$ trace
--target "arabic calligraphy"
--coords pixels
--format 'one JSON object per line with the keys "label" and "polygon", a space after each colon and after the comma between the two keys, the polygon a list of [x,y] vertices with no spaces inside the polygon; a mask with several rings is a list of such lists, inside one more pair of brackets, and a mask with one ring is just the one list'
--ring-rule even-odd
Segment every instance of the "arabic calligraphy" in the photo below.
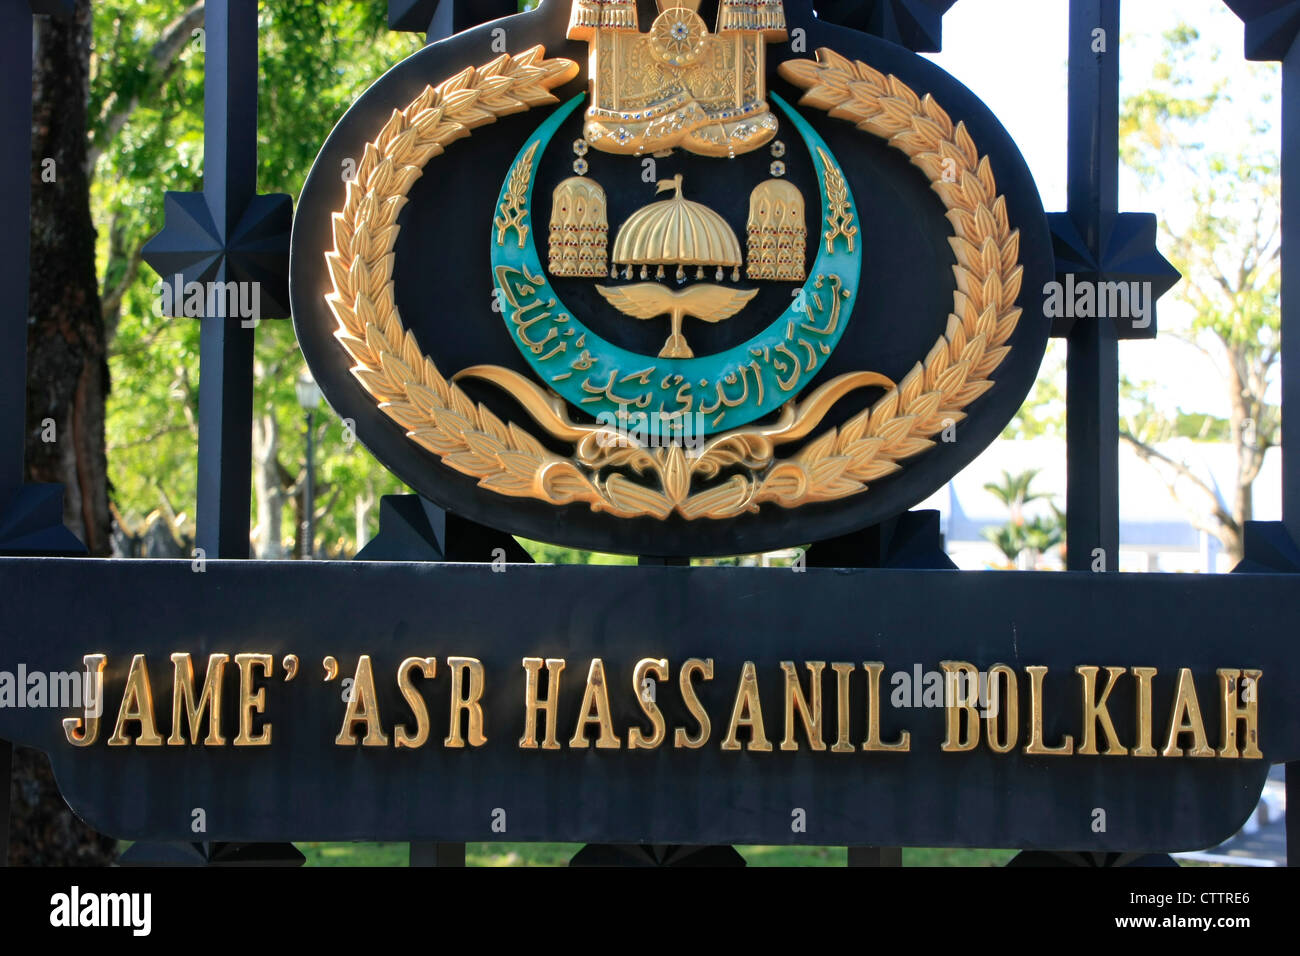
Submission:
{"label": "arabic calligraphy", "polygon": [[[530,274],[527,268],[498,265],[494,274],[508,304],[508,319],[519,341],[535,355],[542,373],[552,382],[567,380],[574,372],[581,372],[582,405],[650,410],[671,427],[673,422],[698,414],[708,417],[713,429],[725,422],[729,410],[762,403],[773,388],[784,394],[795,393],[819,365],[820,357],[831,353],[831,342],[840,326],[842,305],[852,296],[838,274],[818,275],[811,286],[813,292],[791,306],[792,316],[774,341],[747,349],[749,361],[724,364],[716,375],[690,380],[666,362],[646,365],[643,355],[634,369],[620,361],[621,356],[583,348],[571,357],[563,340],[547,351],[547,345],[564,336],[570,315],[555,312],[556,299],[543,296],[548,288],[542,276]],[[583,345],[586,335],[576,341]]]}

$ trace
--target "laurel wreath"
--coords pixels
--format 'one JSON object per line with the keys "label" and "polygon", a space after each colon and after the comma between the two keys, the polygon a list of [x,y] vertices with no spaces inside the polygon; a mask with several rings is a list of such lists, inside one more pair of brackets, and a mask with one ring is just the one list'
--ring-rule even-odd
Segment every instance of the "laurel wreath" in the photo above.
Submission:
{"label": "laurel wreath", "polygon": [[[924,360],[866,410],[817,437],[789,459],[775,459],[774,446],[806,436],[834,399],[860,381],[876,385],[882,376],[853,372],[822,387],[804,402],[787,403],[776,426],[751,426],[712,437],[698,456],[688,457],[681,446],[625,449],[596,461],[557,456],[515,423],[506,423],[443,376],[402,323],[391,283],[398,214],[425,165],[455,141],[497,118],[558,101],[550,90],[577,76],[578,64],[565,58],[545,59],[543,46],[513,56],[505,55],[425,89],[404,110],[396,111],[365,150],[355,177],[347,183],[345,207],[333,215],[334,250],[325,255],[334,288],[325,298],[337,321],[336,338],[356,363],[352,372],[386,415],[405,429],[409,438],[491,491],[560,505],[581,502],[622,517],[682,515],[688,519],[732,517],[771,502],[787,508],[859,494],[869,483],[901,469],[900,462],[933,447],[932,436],[965,417],[961,410],[993,385],[990,376],[1011,350],[1006,345],[1022,313],[1014,306],[1021,284],[1018,231],[1012,230],[987,157],[980,157],[963,123],[955,123],[928,94],[921,98],[901,80],[822,48],[814,60],[787,61],[778,68],[783,77],[806,91],[801,101],[884,139],[923,171],[948,211],[957,288],[946,328]],[[692,493],[693,478],[711,479],[732,464],[746,469],[718,484]],[[657,489],[635,479],[648,474],[659,480]],[[635,477],[609,466],[621,462]]]}

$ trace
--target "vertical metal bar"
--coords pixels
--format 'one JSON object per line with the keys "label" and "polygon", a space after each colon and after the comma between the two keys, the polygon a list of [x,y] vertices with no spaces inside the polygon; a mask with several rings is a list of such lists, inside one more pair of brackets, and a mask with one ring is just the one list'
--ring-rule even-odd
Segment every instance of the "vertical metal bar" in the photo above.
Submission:
{"label": "vertical metal bar", "polygon": [[446,843],[412,842],[409,846],[409,867],[466,867],[466,845],[462,843]]}
{"label": "vertical metal bar", "polygon": [[898,847],[884,847],[850,846],[847,850],[847,867],[902,867],[902,849]]}
{"label": "vertical metal bar", "polygon": [[[1281,224],[1281,410],[1283,523],[1292,541],[1300,543],[1300,39],[1295,39],[1282,62]],[[1300,867],[1300,809],[1300,761],[1287,763],[1285,768],[1286,796],[1291,811],[1286,818],[1286,842],[1288,866]]]}
{"label": "vertical metal bar", "polygon": [[4,204],[11,227],[0,231],[0,507],[24,482],[26,360],[27,342],[30,199],[33,44],[32,16],[27,4],[11,0],[0,4],[0,138],[0,181],[11,184]]}
{"label": "vertical metal bar", "polygon": [[10,796],[12,773],[12,761],[13,745],[8,741],[0,740],[0,825],[0,867],[7,867],[9,848]]}
{"label": "vertical metal bar", "polygon": [[241,327],[238,321],[213,317],[201,319],[198,473],[196,517],[196,543],[208,558],[247,558],[249,554],[249,531],[251,484],[251,445],[253,329]]}
{"label": "vertical metal bar", "polygon": [[229,239],[238,220],[256,193],[258,53],[257,0],[209,0],[205,9],[204,193],[215,221],[222,226],[222,235]]}
{"label": "vertical metal bar", "polygon": [[[251,437],[254,329],[230,318],[217,315],[201,318],[198,477],[196,512],[197,544],[209,558],[248,558],[251,485]],[[204,197],[227,242],[256,191],[257,69],[257,0],[209,0],[205,15],[205,124]],[[224,262],[215,279],[222,282],[231,279]]]}
{"label": "vertical metal bar", "polygon": [[[27,4],[13,1],[0,4],[0,122],[0,181],[12,184],[7,201],[12,227],[0,231],[0,510],[21,487],[25,479],[26,383],[29,271],[33,39],[32,15]],[[8,865],[12,744],[0,739],[0,866]]]}
{"label": "vertical metal bar", "polygon": [[304,541],[301,558],[312,559],[314,555],[314,504],[315,490],[313,429],[314,431],[314,414],[309,409],[305,415],[306,433],[305,437],[306,453],[306,469],[303,493],[303,517],[302,526]]}
{"label": "vertical metal bar", "polygon": [[[1107,571],[1117,569],[1119,537],[1118,486],[1118,343],[1115,326],[1108,320],[1079,319],[1068,336],[1067,381],[1067,562],[1070,570],[1096,569],[1099,548]],[[1119,0],[1071,0],[1069,14],[1068,211],[1096,262],[1100,262],[1103,238],[1116,217],[1118,204]],[[1104,30],[1105,52],[1093,53],[1094,31]]]}
{"label": "vertical metal bar", "polygon": [[1300,39],[1291,45],[1282,63],[1281,221],[1281,391],[1283,412],[1281,426],[1283,522],[1293,542],[1300,542]]}

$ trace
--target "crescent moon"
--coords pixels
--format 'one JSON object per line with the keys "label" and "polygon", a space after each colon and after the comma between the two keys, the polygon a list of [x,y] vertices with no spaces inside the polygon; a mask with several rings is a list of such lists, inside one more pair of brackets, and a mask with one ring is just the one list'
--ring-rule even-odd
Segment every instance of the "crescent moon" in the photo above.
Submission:
{"label": "crescent moon", "polygon": [[[628,352],[591,330],[566,307],[547,278],[535,241],[537,226],[530,213],[539,159],[559,128],[586,97],[582,92],[555,110],[524,143],[511,166],[498,197],[497,210],[504,216],[515,208],[518,223],[504,228],[499,218],[491,230],[491,259],[496,302],[512,340],[539,379],[574,407],[603,421],[645,414],[638,427],[669,440],[686,435],[701,436],[751,423],[796,397],[824,366],[852,315],[861,271],[862,243],[843,236],[840,244],[819,232],[832,205],[856,214],[854,195],[825,142],[785,100],[775,93],[770,94],[798,132],[816,171],[820,198],[815,260],[801,289],[793,291],[791,305],[748,341],[715,354],[691,358],[665,358]],[[844,195],[827,196],[828,171]],[[527,187],[519,203],[519,187],[526,175]]]}

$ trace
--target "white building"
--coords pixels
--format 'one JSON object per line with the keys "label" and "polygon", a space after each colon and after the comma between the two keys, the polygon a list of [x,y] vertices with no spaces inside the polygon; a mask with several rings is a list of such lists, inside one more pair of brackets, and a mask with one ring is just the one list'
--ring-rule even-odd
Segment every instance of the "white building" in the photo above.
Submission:
{"label": "white building", "polygon": [[[1010,518],[1006,507],[983,487],[987,483],[1001,484],[1004,471],[1013,475],[1032,469],[1040,470],[1031,487],[1064,510],[1066,501],[1066,446],[1063,439],[1039,439],[1026,441],[998,440],[950,482],[915,508],[939,510],[947,553],[961,569],[975,569],[1005,566],[1005,557],[981,535],[983,530],[1005,525]],[[1231,565],[1216,539],[1192,526],[1188,506],[1208,513],[1208,500],[1187,481],[1175,486],[1180,500],[1174,498],[1160,473],[1137,457],[1127,443],[1121,442],[1119,452],[1120,521],[1120,571],[1229,571]],[[1184,463],[1219,490],[1222,499],[1231,503],[1235,476],[1235,449],[1227,444],[1196,442],[1180,439],[1159,446],[1160,451]],[[1269,449],[1262,472],[1254,484],[1254,520],[1280,520],[1281,512],[1280,450]],[[1048,499],[1028,504],[1025,516],[1052,514]],[[1060,567],[1054,550],[1040,562],[1040,567]]]}

